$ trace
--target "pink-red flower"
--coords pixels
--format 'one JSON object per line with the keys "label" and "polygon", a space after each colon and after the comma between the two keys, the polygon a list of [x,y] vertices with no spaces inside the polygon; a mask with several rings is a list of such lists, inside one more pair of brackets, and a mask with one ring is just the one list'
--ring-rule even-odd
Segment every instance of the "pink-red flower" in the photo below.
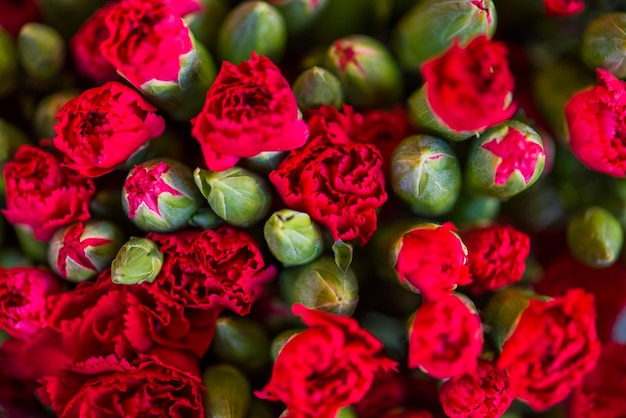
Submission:
{"label": "pink-red flower", "polygon": [[47,298],[62,291],[59,280],[48,270],[36,267],[15,267],[10,269],[0,268],[0,328],[15,338],[23,339],[30,337],[46,326],[49,312],[47,304]]}
{"label": "pink-red flower", "polygon": [[370,239],[376,228],[377,217],[376,210],[387,200],[382,169],[382,157],[374,145],[353,142],[338,124],[328,122],[320,115],[314,115],[308,122],[311,138],[305,147],[291,152],[269,176],[281,197],[289,207],[306,212],[317,222],[329,229],[334,240],[341,239],[345,241],[357,239],[362,246]]}
{"label": "pink-red flower", "polygon": [[528,307],[523,311],[511,335],[505,342],[497,362],[498,367],[508,370],[514,395],[528,403],[534,410],[545,410],[566,398],[572,388],[578,385],[586,374],[594,368],[600,351],[600,344],[596,337],[594,297],[580,289],[571,289],[564,295],[550,301],[530,300]]}
{"label": "pink-red flower", "polygon": [[496,290],[519,281],[522,277],[525,269],[525,263],[530,251],[530,239],[528,235],[508,225],[493,225],[471,229],[462,233],[463,242],[467,245],[469,260],[469,267],[472,279],[471,289],[473,293],[478,294]]}
{"label": "pink-red flower", "polygon": [[476,370],[472,373],[454,377],[444,383],[440,389],[439,397],[447,416],[451,418],[494,418],[499,417],[508,409],[514,398],[511,389],[508,374],[489,361],[479,360]]}
{"label": "pink-red flower", "polygon": [[150,80],[169,81],[177,82],[181,64],[181,57],[193,50],[193,44],[189,29],[184,23],[177,10],[172,7],[169,1],[159,0],[128,0],[117,3],[106,17],[105,23],[110,35],[102,42],[100,49],[101,53],[117,70],[124,77],[133,85],[138,88]]}
{"label": "pink-red flower", "polygon": [[573,153],[583,164],[596,171],[618,177],[626,177],[626,82],[620,80],[608,71],[601,69],[596,69],[597,85],[577,93],[572,96],[564,108],[570,136],[570,146]]}
{"label": "pink-red flower", "polygon": [[543,0],[545,10],[548,15],[557,16],[566,16],[576,14],[581,12],[585,9],[585,4],[584,0]]}
{"label": "pink-red flower", "polygon": [[101,86],[87,90],[75,98],[68,101],[58,113],[55,128],[56,136],[53,141],[56,148],[63,153],[63,164],[89,177],[97,177],[112,171],[126,160],[151,139],[161,134],[166,126],[164,120],[156,114],[156,108],[150,104],[135,90],[119,82],[109,82]]}
{"label": "pink-red flower", "polygon": [[255,392],[259,398],[285,402],[291,418],[334,418],[338,409],[359,401],[366,393],[370,387],[378,370],[387,370],[395,367],[396,363],[382,355],[382,343],[367,331],[361,329],[357,321],[351,318],[308,309],[296,303],[293,308],[294,313],[301,316],[302,320],[309,328],[293,336],[282,348],[274,364],[271,379],[261,391]]}
{"label": "pink-red flower", "polygon": [[485,35],[479,35],[462,48],[456,39],[450,49],[443,55],[426,62],[421,69],[426,88],[426,98],[435,115],[446,125],[454,131],[480,131],[509,119],[515,111],[516,106],[512,102],[514,79],[508,67],[506,46],[502,43],[489,40]]}
{"label": "pink-red flower", "polygon": [[230,168],[235,165],[240,158],[255,156],[264,151],[285,151],[300,147],[306,142],[309,134],[305,122],[298,118],[298,109],[295,95],[278,67],[266,57],[251,53],[251,59],[237,65],[224,61],[216,79],[207,92],[205,103],[201,112],[191,120],[193,137],[200,143],[206,164],[210,170],[220,171]]}
{"label": "pink-red flower", "polygon": [[397,255],[397,262],[394,267],[398,274],[400,281],[419,291],[426,301],[435,300],[450,294],[459,285],[465,285],[471,282],[468,263],[468,254],[467,249],[455,231],[456,227],[452,223],[448,222],[440,226],[434,224],[412,229],[402,237],[400,249]]}
{"label": "pink-red flower", "polygon": [[409,330],[409,352],[408,363],[410,368],[419,368],[434,377],[441,379],[475,372],[478,358],[483,348],[483,338],[481,320],[477,312],[468,305],[469,301],[465,301],[455,295],[449,295],[435,301],[423,303],[417,311]]}
{"label": "pink-red flower", "polygon": [[7,162],[4,168],[6,209],[2,211],[9,223],[31,229],[36,239],[44,241],[49,240],[56,230],[61,227],[79,220],[86,220],[90,218],[89,207],[89,202],[95,191],[95,187],[92,181],[67,168],[62,166],[54,155],[41,149],[28,145],[22,145],[15,154],[13,160]]}
{"label": "pink-red flower", "polygon": [[275,267],[266,265],[260,250],[251,236],[244,232],[229,226],[224,226],[214,230],[188,230],[170,234],[158,234],[150,233],[147,237],[160,245],[160,250],[164,255],[164,262],[160,273],[153,284],[163,289],[184,306],[202,309],[229,309],[240,315],[248,314],[252,304],[260,295],[265,285],[277,275]]}

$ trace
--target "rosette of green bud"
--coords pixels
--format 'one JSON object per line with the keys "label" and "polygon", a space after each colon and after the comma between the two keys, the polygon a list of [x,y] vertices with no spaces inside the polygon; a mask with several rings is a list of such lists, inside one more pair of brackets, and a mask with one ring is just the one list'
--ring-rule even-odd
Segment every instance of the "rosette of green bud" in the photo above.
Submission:
{"label": "rosette of green bud", "polygon": [[222,22],[228,11],[228,0],[198,0],[201,4],[202,8],[195,12],[190,13],[184,16],[185,21],[192,33],[194,37],[211,51],[214,51],[214,48],[220,23]]}
{"label": "rosette of green bud", "polygon": [[91,220],[84,222],[77,222],[57,230],[49,242],[48,253],[48,263],[54,272],[71,282],[81,282],[92,278],[109,266],[124,241],[124,236],[121,230],[112,222],[101,220]]}
{"label": "rosette of green bud", "polygon": [[168,159],[153,159],[145,162],[132,168],[126,178],[122,192],[122,206],[126,214],[134,224],[144,231],[169,232],[185,227],[202,203],[202,197],[193,183],[193,173],[189,167],[179,161]]}
{"label": "rosette of green bud", "polygon": [[359,107],[382,107],[393,104],[401,99],[403,92],[403,80],[398,66],[389,52],[383,44],[373,38],[363,35],[352,35],[333,42],[327,51],[326,62],[326,67],[338,77],[341,83],[345,97],[346,103]]}
{"label": "rosette of green bud", "polygon": [[222,59],[236,64],[249,59],[251,52],[255,51],[257,54],[266,56],[274,62],[280,62],[286,46],[287,34],[285,22],[282,16],[271,4],[261,1],[246,1],[239,4],[228,13],[218,31],[217,45],[218,55]]}
{"label": "rosette of green bud", "polygon": [[545,160],[545,154],[541,137],[531,128],[526,124],[513,120],[509,120],[491,128],[478,138],[472,142],[466,166],[465,178],[471,191],[490,196],[507,199],[525,190],[537,181],[543,171]]}
{"label": "rosette of green bud", "polygon": [[45,21],[59,31],[68,40],[76,33],[82,24],[100,8],[105,5],[106,0],[36,0],[37,5]]}
{"label": "rosette of green bud", "polygon": [[164,256],[159,250],[159,246],[153,241],[146,238],[132,237],[125,243],[124,243],[117,253],[111,264],[111,278],[114,283],[127,285],[138,284],[145,282],[152,283],[156,278],[161,270],[163,264]]}
{"label": "rosette of green bud", "polygon": [[330,1],[328,0],[268,0],[281,14],[285,21],[287,32],[290,34],[301,34],[310,28],[315,23]]}
{"label": "rosette of green bud", "polygon": [[247,227],[265,218],[271,205],[271,190],[265,180],[259,175],[249,170],[239,167],[217,172],[198,168],[194,171],[193,176],[196,185],[202,194],[207,200],[212,210],[229,224],[242,227]]}
{"label": "rosette of green bud", "polygon": [[56,116],[66,102],[78,96],[81,92],[77,90],[63,90],[48,95],[41,99],[34,109],[33,120],[33,126],[35,134],[38,138],[43,138],[52,139],[56,134],[54,130],[54,125],[57,123]]}
{"label": "rosette of green bud", "polygon": [[602,68],[608,70],[617,77],[622,79],[626,78],[626,12],[615,12],[611,13],[600,14],[588,24],[583,33],[581,50],[584,63],[591,69]]}
{"label": "rosette of green bud", "polygon": [[278,167],[283,159],[288,155],[288,151],[266,151],[258,154],[254,156],[244,158],[245,161],[248,168],[263,174],[267,174]]}
{"label": "rosette of green bud", "polygon": [[442,53],[452,45],[453,39],[457,38],[463,46],[476,36],[484,34],[491,38],[495,31],[496,25],[496,10],[492,0],[465,0],[445,2],[438,0],[423,0],[417,4],[399,21],[394,30],[392,46],[401,66],[406,70],[417,72],[424,62]]}
{"label": "rosette of green bud", "polygon": [[65,62],[66,54],[65,42],[60,34],[53,28],[44,24],[29,22],[22,27],[18,35],[17,44],[18,53],[20,62],[26,73],[36,81],[45,82],[53,79],[58,76]]}
{"label": "rosette of green bud", "polygon": [[442,139],[426,135],[413,135],[403,140],[394,151],[391,162],[391,186],[398,197],[408,204],[414,213],[426,216],[435,216],[444,214],[450,211],[454,205],[460,193],[462,184],[460,164],[451,147]]}
{"label": "rosette of green bud", "polygon": [[264,229],[264,237],[272,254],[285,266],[295,266],[308,263],[320,256],[323,250],[323,238],[321,230],[318,225],[313,222],[307,213],[297,211],[289,209],[282,209],[272,214],[265,224]]}
{"label": "rosette of green bud", "polygon": [[234,365],[248,372],[253,372],[258,370],[270,362],[270,339],[265,329],[259,324],[250,318],[234,316],[222,316],[217,319],[215,332],[212,345],[212,350],[215,357],[220,360]]}
{"label": "rosette of green bud", "polygon": [[279,276],[282,297],[290,304],[299,303],[311,308],[341,315],[350,316],[356,308],[359,299],[357,277],[352,268],[342,269],[331,256],[324,256],[309,264],[302,266],[284,269]]}
{"label": "rosette of green bud", "polygon": [[[0,173],[3,172],[4,164],[11,159],[19,147],[20,145],[29,143],[28,137],[20,129],[0,118]],[[4,176],[0,176],[0,193],[4,195],[5,185]]]}
{"label": "rosette of green bud", "polygon": [[285,331],[284,331],[279,334],[272,340],[270,348],[270,353],[272,361],[276,361],[280,352],[284,346],[291,338],[300,333],[304,329],[290,329]]}
{"label": "rosette of green bud", "polygon": [[315,66],[301,73],[294,82],[292,87],[296,97],[298,104],[300,110],[305,111],[311,109],[317,108],[323,105],[329,105],[338,109],[342,107],[344,102],[343,92],[340,80],[327,70],[321,67]]}
{"label": "rosette of green bud", "polygon": [[227,364],[218,364],[207,367],[202,376],[202,383],[206,387],[205,408],[205,418],[247,418],[252,397],[252,391],[251,386],[248,380],[239,370],[232,366]]}
{"label": "rosette of green bud", "polygon": [[590,207],[571,217],[568,224],[567,233],[567,240],[570,253],[579,261],[593,268],[601,268],[610,266],[619,258],[624,239],[622,227],[618,220],[608,211],[599,207]]}
{"label": "rosette of green bud", "polygon": [[0,25],[0,97],[12,92],[17,85],[18,66],[18,57],[16,45],[12,37]]}
{"label": "rosette of green bud", "polygon": [[461,227],[468,225],[490,222],[495,220],[499,213],[501,205],[501,201],[497,198],[488,196],[476,195],[470,195],[466,193],[461,193],[452,211],[449,216],[451,220],[456,226]]}

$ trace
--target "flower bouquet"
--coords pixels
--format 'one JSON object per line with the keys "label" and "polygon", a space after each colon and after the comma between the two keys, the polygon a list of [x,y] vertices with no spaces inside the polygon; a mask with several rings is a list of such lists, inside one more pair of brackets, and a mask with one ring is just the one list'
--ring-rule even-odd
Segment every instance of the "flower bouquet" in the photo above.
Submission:
{"label": "flower bouquet", "polygon": [[0,201],[0,417],[351,418],[623,417],[626,411],[626,163],[626,4],[624,0],[21,0],[0,0]]}

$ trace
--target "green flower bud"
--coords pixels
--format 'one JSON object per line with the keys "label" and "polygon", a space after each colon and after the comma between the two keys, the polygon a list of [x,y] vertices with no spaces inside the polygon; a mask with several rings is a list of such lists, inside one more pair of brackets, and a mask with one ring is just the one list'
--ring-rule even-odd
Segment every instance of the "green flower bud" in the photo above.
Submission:
{"label": "green flower bud", "polygon": [[23,254],[30,259],[36,262],[43,263],[47,263],[48,243],[46,242],[37,240],[34,236],[32,231],[29,227],[18,225],[13,226],[19,246]]}
{"label": "green flower bud", "polygon": [[52,139],[56,134],[53,126],[57,123],[56,116],[65,103],[71,99],[79,95],[81,91],[73,90],[64,90],[46,96],[39,102],[35,108],[33,118],[33,126],[35,134],[38,138],[43,138]]}
{"label": "green flower bud", "polygon": [[601,14],[588,24],[583,34],[582,43],[582,58],[584,62],[590,69],[594,70],[599,67],[609,71],[619,78],[626,79],[626,12],[616,12],[612,13]]}
{"label": "green flower bud", "polygon": [[270,250],[277,259],[286,266],[292,266],[305,264],[310,262],[320,256],[323,250],[323,239],[321,229],[313,222],[308,214],[289,209],[283,209],[272,214],[265,224],[264,229],[264,236]]}
{"label": "green flower bud", "polygon": [[327,5],[331,1],[327,0],[268,0],[280,12],[284,19],[288,34],[300,34],[311,28]]}
{"label": "green flower bud", "polygon": [[57,274],[71,282],[79,282],[91,279],[110,265],[116,254],[124,242],[123,232],[112,222],[100,220],[90,220],[85,222],[74,223],[57,230],[50,240],[48,251],[48,262],[53,271]]}
{"label": "green flower bud", "polygon": [[76,33],[82,24],[100,8],[105,5],[107,0],[36,0],[38,7],[45,21],[56,29],[61,32],[64,38],[69,39]]}
{"label": "green flower bud", "polygon": [[134,167],[129,173],[125,181],[122,193],[122,207],[132,222],[144,231],[167,232],[173,231],[184,227],[199,208],[202,201],[202,197],[193,183],[193,174],[190,168],[176,160],[164,159],[156,159],[147,161]]}
{"label": "green flower bud", "polygon": [[393,39],[393,49],[402,67],[409,71],[417,72],[422,63],[445,51],[452,44],[453,38],[459,38],[462,47],[477,35],[486,34],[489,38],[494,34],[496,26],[496,10],[492,0],[465,0],[450,2],[443,2],[439,0],[423,0],[413,7],[409,13],[405,14],[395,27]]}
{"label": "green flower bud", "polygon": [[218,172],[196,168],[193,175],[195,183],[202,194],[207,200],[212,210],[221,218],[230,224],[237,226],[246,227],[264,218],[268,213],[271,203],[271,191],[265,180],[257,174],[249,170],[238,167],[233,168]]}
{"label": "green flower bud", "polygon": [[252,396],[251,386],[248,380],[241,372],[231,365],[225,364],[219,364],[208,367],[202,375],[202,383],[206,387],[205,408],[205,418],[246,418],[249,410]]}
{"label": "green flower bud", "polygon": [[244,159],[248,168],[263,174],[267,174],[278,167],[282,160],[288,155],[288,151],[266,151],[258,154],[252,157],[248,157]]}
{"label": "green flower bud", "polygon": [[352,35],[333,42],[327,52],[326,67],[339,78],[345,95],[346,102],[358,107],[382,107],[393,104],[401,99],[403,92],[403,82],[399,68],[389,52],[382,43],[372,38],[362,35]]}
{"label": "green flower bud", "polygon": [[258,54],[266,56],[274,62],[280,62],[286,46],[286,26],[283,17],[272,5],[262,1],[245,1],[234,8],[229,12],[218,31],[218,53],[221,59],[237,64],[250,58],[250,54],[254,51]]}
{"label": "green flower bud", "polygon": [[195,228],[204,229],[215,229],[219,226],[223,224],[224,220],[219,217],[215,213],[210,207],[201,207],[191,218],[189,221],[189,225]]}
{"label": "green flower bud", "polygon": [[329,105],[338,109],[342,107],[344,100],[343,93],[340,81],[330,72],[320,67],[315,66],[301,73],[295,81],[292,87],[297,99],[298,105],[302,111],[317,108],[323,105]]}
{"label": "green flower bud", "polygon": [[272,361],[276,361],[280,352],[285,344],[294,336],[301,332],[304,329],[290,329],[285,331],[284,331],[277,335],[272,341],[270,349],[270,353]]}
{"label": "green flower bud", "polygon": [[541,137],[529,126],[514,120],[509,120],[490,129],[478,138],[472,142],[466,168],[466,178],[469,188],[475,192],[503,199],[507,199],[523,191],[535,183],[542,173],[545,162],[545,154]]}
{"label": "green flower bud", "polygon": [[0,26],[0,97],[1,97],[13,91],[17,85],[18,65],[18,58],[16,45],[12,37]]}
{"label": "green flower bud", "polygon": [[279,281],[283,297],[289,304],[300,303],[310,308],[347,316],[352,315],[358,303],[358,283],[354,271],[350,268],[344,271],[337,265],[333,257],[325,256],[303,266],[285,269],[279,274]]}
{"label": "green flower bud", "polygon": [[190,29],[194,37],[210,51],[214,51],[219,25],[224,19],[228,11],[228,0],[200,0],[203,9],[184,16],[184,20]]}
{"label": "green flower bud", "polygon": [[111,264],[111,278],[114,283],[127,285],[138,284],[145,282],[152,283],[161,271],[164,256],[159,250],[159,246],[151,240],[146,238],[131,237],[120,249]]}
{"label": "green flower bud", "polygon": [[413,125],[419,128],[420,131],[427,132],[450,141],[462,141],[478,134],[472,131],[466,131],[458,132],[453,130],[440,119],[434,112],[428,102],[426,95],[426,87],[423,85],[413,93],[409,98],[407,102],[407,106],[409,117]]}
{"label": "green flower bud", "polygon": [[29,22],[22,27],[18,36],[17,45],[20,62],[27,74],[37,80],[42,81],[50,80],[58,76],[65,62],[66,53],[65,42],[59,33],[51,27],[43,24]]}
{"label": "green flower bud", "polygon": [[567,232],[567,240],[570,253],[579,261],[593,268],[601,268],[610,266],[616,261],[620,254],[623,244],[624,237],[622,228],[618,220],[608,211],[599,207],[591,207],[574,215],[569,221]]}
{"label": "green flower bud", "polygon": [[461,228],[467,225],[476,224],[493,221],[499,214],[501,203],[499,199],[493,197],[476,195],[470,195],[466,193],[461,193],[452,211],[449,216],[451,220],[456,226]]}
{"label": "green flower bud", "polygon": [[[29,143],[28,138],[20,129],[0,118],[0,172],[3,172],[4,164],[11,159],[19,147],[20,145]],[[5,185],[4,176],[0,176],[0,193],[4,195]]]}
{"label": "green flower bud", "polygon": [[220,360],[230,363],[247,371],[256,371],[270,362],[270,340],[264,328],[253,320],[245,317],[231,316],[223,316],[217,319],[215,333],[212,345],[213,354]]}
{"label": "green flower bud", "polygon": [[391,184],[396,195],[409,205],[414,213],[426,216],[435,216],[444,214],[450,211],[454,205],[461,191],[461,174],[459,162],[450,146],[442,139],[426,135],[414,135],[403,140],[396,148],[392,156],[391,169]]}

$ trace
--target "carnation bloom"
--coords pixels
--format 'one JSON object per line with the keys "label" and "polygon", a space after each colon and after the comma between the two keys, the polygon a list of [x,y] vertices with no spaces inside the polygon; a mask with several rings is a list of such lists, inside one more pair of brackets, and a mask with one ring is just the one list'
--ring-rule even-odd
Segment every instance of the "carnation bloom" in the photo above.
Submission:
{"label": "carnation bloom", "polygon": [[472,302],[466,301],[455,295],[448,295],[434,301],[422,304],[415,315],[409,331],[409,356],[408,363],[410,368],[419,368],[435,378],[442,379],[474,372],[477,364],[477,360],[483,348],[483,340],[481,320],[474,308],[468,305]]}
{"label": "carnation bloom", "polygon": [[597,68],[597,85],[577,93],[572,96],[564,108],[570,136],[570,146],[573,153],[583,164],[596,171],[618,177],[626,177],[626,82],[620,80],[608,71]]}
{"label": "carnation bloom", "polygon": [[566,16],[576,14],[581,12],[584,10],[585,6],[584,0],[543,0],[543,1],[547,15],[558,16]]}
{"label": "carnation bloom", "polygon": [[293,313],[301,316],[302,320],[309,328],[293,336],[282,348],[274,364],[271,379],[263,389],[254,393],[260,398],[284,402],[289,410],[289,416],[295,418],[334,418],[338,409],[359,401],[366,393],[370,387],[378,370],[386,370],[395,368],[396,362],[382,356],[382,343],[367,331],[361,329],[357,321],[351,318],[308,309],[302,305],[297,304],[293,306]]}
{"label": "carnation bloom", "polygon": [[426,88],[426,98],[435,115],[453,131],[480,131],[504,121],[512,116],[516,107],[512,102],[514,79],[508,67],[506,46],[502,43],[491,41],[483,34],[475,38],[464,47],[460,47],[458,39],[454,41],[450,49],[444,54],[425,63],[421,69]]}
{"label": "carnation bloom", "polygon": [[436,300],[452,293],[457,285],[465,285],[471,282],[469,271],[467,249],[455,231],[456,227],[452,223],[448,222],[440,226],[432,224],[412,229],[402,237],[395,268],[401,281],[420,292],[425,300]]}
{"label": "carnation bloom", "polygon": [[473,280],[471,287],[473,293],[480,294],[489,291],[494,291],[507,285],[513,284],[521,279],[525,269],[525,263],[530,251],[530,239],[528,235],[508,225],[495,225],[491,226],[474,228],[464,232],[462,238],[468,250],[470,272]]}
{"label": "carnation bloom", "polygon": [[600,344],[596,337],[594,297],[580,289],[571,289],[564,295],[550,301],[530,300],[528,306],[521,314],[517,324],[503,346],[497,365],[509,372],[514,395],[528,403],[534,410],[545,410],[566,398],[572,388],[578,385],[586,374],[595,366],[600,350]]}
{"label": "carnation bloom", "polygon": [[58,121],[55,125],[56,136],[53,141],[56,148],[64,154],[63,163],[87,177],[97,177],[112,171],[119,165],[123,163],[148,141],[162,133],[165,127],[164,120],[156,114],[156,108],[150,104],[135,90],[121,83],[109,82],[102,86],[87,90],[75,98],[68,101],[57,114]]}
{"label": "carnation bloom", "polygon": [[511,389],[508,374],[492,363],[484,360],[479,360],[476,370],[472,373],[454,377],[444,383],[440,389],[439,397],[447,416],[453,418],[486,418],[499,417],[508,409],[514,398]]}
{"label": "carnation bloom", "polygon": [[252,157],[266,151],[285,151],[303,146],[308,137],[308,130],[304,121],[299,119],[296,97],[280,70],[269,58],[252,53],[251,59],[236,65],[224,60],[220,71],[207,93],[203,109],[192,121],[192,136],[200,143],[207,167],[214,171],[221,171],[233,167],[241,157]]}
{"label": "carnation bloom", "polygon": [[6,209],[2,211],[9,223],[31,229],[35,238],[42,241],[48,241],[58,228],[80,220],[86,220],[90,218],[89,207],[89,200],[95,192],[95,187],[92,181],[61,165],[54,155],[39,148],[28,145],[22,145],[15,154],[13,160],[7,162],[4,168]]}
{"label": "carnation bloom", "polygon": [[46,326],[48,314],[47,297],[61,292],[61,287],[57,278],[48,270],[36,267],[15,267],[10,269],[0,268],[0,328],[15,338],[25,339],[33,335]]}

